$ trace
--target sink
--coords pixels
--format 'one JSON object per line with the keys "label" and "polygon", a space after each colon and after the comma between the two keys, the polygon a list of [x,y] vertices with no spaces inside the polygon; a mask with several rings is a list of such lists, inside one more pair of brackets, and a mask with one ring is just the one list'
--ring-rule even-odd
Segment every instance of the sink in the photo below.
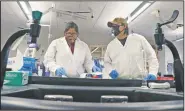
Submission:
{"label": "sink", "polygon": [[118,91],[113,90],[109,91],[103,90],[93,90],[83,89],[79,90],[75,89],[66,89],[58,88],[60,89],[50,88],[51,89],[43,88],[38,88],[36,89],[30,89],[22,91],[14,92],[7,94],[3,94],[2,96],[16,97],[23,98],[31,99],[44,100],[44,96],[47,95],[69,95],[73,97],[73,102],[87,102],[100,103],[101,99],[101,96],[109,95],[113,95],[128,96],[128,103],[143,102],[147,102],[164,101],[179,100],[183,100],[183,97],[178,95],[171,94],[167,94],[164,92],[156,93],[158,92],[151,92],[135,90],[116,90]]}
{"label": "sink", "polygon": [[[1,108],[5,110],[5,109],[9,110],[13,109],[22,110],[36,110],[40,109],[47,110],[74,110],[87,111],[93,110],[104,111],[119,110],[117,111],[132,110],[177,110],[181,110],[184,108],[183,103],[184,103],[183,99],[183,95],[180,95],[174,92],[176,90],[157,90],[149,89],[145,90],[141,88],[137,87],[117,87],[87,86],[78,86],[52,85],[30,84],[30,85],[19,87],[5,87],[1,95]],[[128,97],[128,102],[118,103],[114,101],[111,103],[107,103],[107,101],[102,101],[105,103],[100,103],[102,99],[100,98],[103,96],[105,97],[114,95],[115,97],[122,96]],[[72,101],[65,101],[61,102],[58,98],[56,99],[60,101],[50,100],[45,100],[43,97],[47,95],[60,95],[57,97],[72,97]]]}

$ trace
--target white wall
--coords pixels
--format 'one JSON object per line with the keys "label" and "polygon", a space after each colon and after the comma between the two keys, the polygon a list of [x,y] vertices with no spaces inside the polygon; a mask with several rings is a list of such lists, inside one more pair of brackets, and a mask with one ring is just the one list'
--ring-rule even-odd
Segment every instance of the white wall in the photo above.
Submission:
{"label": "white wall", "polygon": [[1,51],[5,43],[11,35],[18,31],[19,30],[21,30],[17,27],[26,28],[26,19],[23,14],[21,10],[16,1],[15,2],[7,1],[2,1],[1,4]]}
{"label": "white wall", "polygon": [[[169,48],[167,47],[165,51],[165,56],[166,54],[165,59],[165,64],[166,68],[165,66],[166,72],[167,74],[167,64],[170,63],[168,62],[173,63],[174,59],[173,61],[173,56]],[[183,48],[184,50],[183,43],[183,39],[182,41],[174,42],[173,42],[177,49],[181,60],[183,64],[183,50],[184,52]]]}
{"label": "white wall", "polygon": [[[169,63],[173,63],[174,59],[173,60],[173,56],[170,50],[167,46],[164,46],[162,51],[159,51],[159,64],[160,68],[159,66],[159,72],[162,72],[162,74],[168,74],[167,69],[167,64]],[[183,64],[184,59],[183,61],[184,51],[183,53],[184,50],[183,41],[184,43],[183,39],[182,41],[174,42],[173,42],[177,49],[181,60]]]}

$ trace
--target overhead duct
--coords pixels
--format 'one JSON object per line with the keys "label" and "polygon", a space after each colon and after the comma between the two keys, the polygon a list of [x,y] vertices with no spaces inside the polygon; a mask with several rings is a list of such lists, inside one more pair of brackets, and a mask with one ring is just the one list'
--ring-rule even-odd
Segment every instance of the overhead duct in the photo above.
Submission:
{"label": "overhead duct", "polygon": [[56,12],[56,16],[57,18],[61,18],[70,17],[74,19],[82,19],[87,20],[89,17],[81,14],[90,14],[90,18],[94,18],[93,11],[89,6],[88,9],[90,11],[76,11],[78,12],[72,11],[67,11],[56,9],[51,10],[54,12]]}
{"label": "overhead duct", "polygon": [[83,15],[71,13],[59,11],[56,10],[56,17],[59,18],[64,18],[65,16],[69,16],[75,19],[77,19],[77,18],[86,20],[87,18],[88,17]]}

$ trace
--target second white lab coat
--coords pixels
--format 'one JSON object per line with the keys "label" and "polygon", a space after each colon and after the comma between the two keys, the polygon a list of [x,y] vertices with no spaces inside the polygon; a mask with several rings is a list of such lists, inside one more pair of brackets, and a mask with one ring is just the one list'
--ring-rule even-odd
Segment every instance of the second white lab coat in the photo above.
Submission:
{"label": "second white lab coat", "polygon": [[108,78],[110,79],[109,73],[113,70],[116,70],[119,74],[118,78],[123,79],[133,78],[134,79],[138,78],[142,78],[146,77],[147,71],[146,66],[146,62],[148,62],[149,66],[149,73],[152,74],[157,75],[159,64],[154,50],[148,42],[144,37],[138,34],[130,34],[127,38],[125,45],[123,46],[120,41],[116,38],[109,43],[106,50],[104,60],[104,66],[105,68],[103,72],[104,72],[104,78]]}
{"label": "second white lab coat", "polygon": [[74,53],[73,55],[69,47],[65,38],[66,37],[62,37],[53,41],[52,42],[48,48],[48,49],[44,57],[44,62],[45,66],[47,66],[52,74],[51,76],[55,76],[55,72],[57,68],[62,67],[64,68],[66,72],[68,77],[76,78],[80,77],[80,74],[84,73],[85,69],[86,69],[87,72],[90,73],[92,72],[92,68],[94,64],[92,60],[92,58],[88,45],[82,41],[78,38],[77,39],[75,43],[74,49]]}

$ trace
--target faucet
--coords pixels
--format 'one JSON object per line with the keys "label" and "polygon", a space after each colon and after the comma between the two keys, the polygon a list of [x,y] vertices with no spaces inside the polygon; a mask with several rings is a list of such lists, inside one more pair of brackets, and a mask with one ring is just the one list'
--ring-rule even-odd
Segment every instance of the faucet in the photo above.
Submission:
{"label": "faucet", "polygon": [[38,11],[32,11],[33,24],[30,25],[30,29],[26,29],[20,30],[15,33],[11,36],[10,37],[6,42],[1,52],[1,90],[3,85],[7,64],[10,48],[14,41],[20,37],[26,34],[27,33],[29,33],[31,37],[31,43],[37,43],[37,38],[39,37],[41,26],[38,24],[40,24],[40,20],[42,15],[42,12]]}
{"label": "faucet", "polygon": [[171,17],[167,22],[163,23],[157,23],[157,28],[155,29],[155,33],[154,35],[155,39],[155,43],[157,44],[159,52],[160,51],[162,50],[162,46],[163,44],[167,45],[170,50],[171,50],[173,57],[174,60],[173,65],[175,78],[176,92],[184,92],[184,69],[182,63],[180,59],[179,54],[176,48],[173,43],[165,38],[163,33],[162,30],[161,26],[171,23],[178,17],[179,13],[179,11],[178,10],[174,10],[174,11]]}

